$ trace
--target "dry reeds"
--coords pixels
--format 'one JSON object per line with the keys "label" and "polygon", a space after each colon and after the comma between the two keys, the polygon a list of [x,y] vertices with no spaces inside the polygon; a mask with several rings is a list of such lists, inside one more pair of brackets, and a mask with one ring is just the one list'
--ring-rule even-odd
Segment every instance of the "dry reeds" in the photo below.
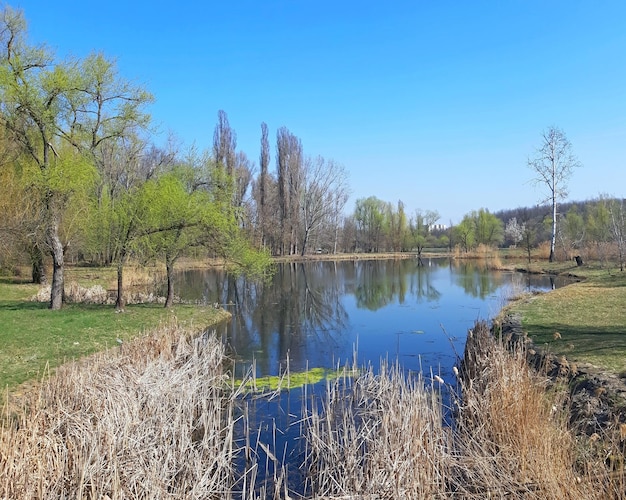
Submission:
{"label": "dry reeds", "polygon": [[608,466],[604,456],[623,457],[623,449],[619,450],[619,436],[614,437],[613,445],[592,447],[570,429],[565,392],[554,388],[547,390],[546,380],[528,366],[523,344],[510,350],[504,343],[494,338],[485,323],[479,323],[472,332],[461,372],[459,401],[454,405],[455,420],[452,426],[443,425],[441,402],[436,391],[420,378],[408,380],[397,367],[383,366],[378,376],[370,369],[351,385],[339,380],[329,385],[323,413],[313,409],[307,417],[307,434],[311,492],[321,498],[368,498],[387,499],[466,498],[587,499],[626,498],[623,461],[613,459]]}
{"label": "dry reeds", "polygon": [[213,336],[205,336],[202,341],[189,341],[189,333],[173,324],[140,341],[121,346],[118,353],[106,353],[90,359],[88,363],[70,364],[58,370],[56,376],[44,383],[38,396],[20,416],[5,419],[0,437],[0,498],[225,498],[233,488],[233,439],[232,398],[224,392],[223,347]]}
{"label": "dry reeds", "polygon": [[444,492],[450,463],[448,455],[448,433],[443,429],[441,409],[436,393],[426,389],[422,378],[407,379],[399,367],[383,365],[377,376],[370,368],[351,385],[346,379],[338,379],[328,386],[327,395],[322,414],[314,407],[306,419],[309,448],[308,460],[312,492],[321,497],[342,498],[353,494],[363,498],[393,499],[400,498],[433,498]]}
{"label": "dry reeds", "polygon": [[462,399],[457,418],[456,446],[459,456],[455,469],[457,473],[455,490],[465,496],[486,497],[495,495],[530,498],[576,499],[593,498],[593,492],[584,486],[574,467],[576,455],[574,437],[568,429],[562,391],[547,392],[545,381],[528,366],[523,346],[519,346],[511,351],[493,337],[484,323],[479,323],[470,333],[465,351]]}
{"label": "dry reeds", "polygon": [[[17,416],[6,411],[0,435],[0,498],[79,498],[142,499],[281,498],[285,497],[407,499],[446,498],[625,499],[623,444],[625,432],[621,427],[608,446],[598,435],[588,440],[576,436],[569,427],[565,393],[552,387],[528,366],[522,344],[512,349],[493,336],[482,322],[471,331],[459,380],[460,394],[452,409],[455,419],[452,425],[445,425],[439,377],[407,376],[399,366],[383,363],[377,374],[370,368],[354,379],[351,372],[328,381],[323,401],[306,398],[301,423],[306,444],[305,463],[285,463],[287,454],[273,453],[277,446],[255,440],[261,432],[248,425],[248,406],[239,404],[245,385],[237,386],[223,373],[224,349],[213,334],[191,340],[190,332],[171,324],[138,341],[122,345],[114,351],[61,367]],[[289,470],[307,471],[304,491],[288,492]],[[258,481],[257,450],[264,449],[274,473]]]}

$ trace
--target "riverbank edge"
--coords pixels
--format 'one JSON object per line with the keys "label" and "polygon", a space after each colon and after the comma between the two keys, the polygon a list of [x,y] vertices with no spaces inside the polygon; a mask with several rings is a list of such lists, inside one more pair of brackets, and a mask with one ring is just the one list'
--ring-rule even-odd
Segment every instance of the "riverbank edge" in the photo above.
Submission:
{"label": "riverbank edge", "polygon": [[[57,371],[69,365],[88,365],[91,361],[108,353],[113,352],[113,348],[109,348],[70,360],[55,367],[53,371],[44,376],[39,376],[29,379],[14,387],[6,387],[0,398],[0,403],[5,415],[21,411],[30,398],[36,397],[43,385],[51,378],[56,376]],[[232,313],[222,308],[216,309],[217,316],[210,321],[202,324],[192,321],[184,326],[188,339],[192,339],[200,335],[206,331],[215,328],[220,324],[232,320]],[[129,343],[140,342],[149,337],[154,337],[159,327],[155,326],[156,327],[135,335]]]}
{"label": "riverbank edge", "polygon": [[617,374],[602,369],[589,363],[570,363],[565,356],[559,356],[548,352],[536,346],[523,330],[521,314],[505,311],[491,325],[492,335],[502,340],[511,350],[522,344],[529,366],[546,376],[550,386],[563,386],[568,387],[570,412],[570,424],[575,431],[590,436],[606,436],[617,430],[622,438],[626,438],[626,383]]}

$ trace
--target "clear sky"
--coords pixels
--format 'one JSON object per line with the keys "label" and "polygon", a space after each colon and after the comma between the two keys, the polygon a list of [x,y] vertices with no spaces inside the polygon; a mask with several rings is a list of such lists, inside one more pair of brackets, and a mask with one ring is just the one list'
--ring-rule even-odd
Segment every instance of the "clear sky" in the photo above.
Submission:
{"label": "clear sky", "polygon": [[185,144],[209,149],[219,109],[225,110],[238,138],[238,148],[258,165],[261,121],[269,125],[273,167],[276,130],[283,125],[302,140],[305,154],[336,160],[349,172],[352,194],[348,211],[353,209],[355,199],[372,195],[394,204],[401,199],[410,212],[418,208],[440,211],[442,223],[457,222],[469,211],[483,207],[492,211],[536,204],[545,195],[528,181],[533,177],[526,161],[541,144],[540,133],[551,125],[564,130],[584,168],[576,170],[569,183],[571,200],[584,200],[604,194],[626,197],[626,1],[494,0],[490,1],[414,0],[272,0],[172,1],[144,0],[71,1],[13,0],[7,4],[25,10],[31,42],[44,42],[61,55],[84,56],[95,50],[116,59],[122,76],[145,86],[157,99],[150,111],[164,134],[170,130]]}

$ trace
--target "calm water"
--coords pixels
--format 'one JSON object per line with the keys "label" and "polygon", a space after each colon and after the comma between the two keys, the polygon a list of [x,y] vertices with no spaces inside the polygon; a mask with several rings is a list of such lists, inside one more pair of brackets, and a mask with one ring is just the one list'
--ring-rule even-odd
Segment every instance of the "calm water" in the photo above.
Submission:
{"label": "calm water", "polygon": [[280,264],[271,283],[260,284],[230,278],[222,272],[192,271],[179,274],[176,291],[185,300],[222,304],[233,313],[233,320],[219,331],[232,351],[242,372],[254,358],[258,376],[276,375],[285,369],[288,358],[291,371],[299,371],[309,367],[331,368],[352,361],[355,351],[360,366],[371,362],[376,368],[381,358],[399,361],[406,370],[432,371],[449,380],[457,355],[462,356],[467,331],[477,319],[490,319],[500,310],[513,290],[548,289],[561,284],[546,276],[532,276],[516,273],[487,271],[475,262],[455,262],[448,259],[424,259],[424,266],[418,266],[415,259],[402,260],[322,262]]}
{"label": "calm water", "polygon": [[[277,375],[284,371],[288,362],[291,372],[314,367],[332,368],[352,362],[356,353],[358,366],[371,364],[375,371],[383,358],[401,363],[406,373],[421,371],[429,378],[431,372],[444,378],[452,387],[456,386],[451,370],[463,353],[467,331],[476,320],[492,318],[515,291],[552,288],[561,285],[548,277],[486,271],[473,262],[452,262],[447,259],[424,260],[424,266],[418,266],[416,260],[322,262],[280,264],[270,283],[259,284],[231,278],[222,272],[185,272],[178,276],[176,292],[185,300],[221,304],[233,313],[232,321],[220,327],[219,332],[236,360],[236,370],[240,376],[255,362],[257,376]],[[272,483],[276,466],[257,442],[263,443],[276,456],[281,456],[290,471],[287,481],[291,491],[306,494],[306,472],[301,466],[305,455],[299,422],[304,394],[302,389],[293,389],[277,398],[244,397],[241,403],[241,415],[247,415],[247,424],[241,423],[235,431],[241,443],[251,442],[259,464],[257,485]],[[306,389],[307,400],[319,405],[313,393],[320,395],[324,389],[322,385]],[[249,465],[242,457],[235,465],[243,477]]]}

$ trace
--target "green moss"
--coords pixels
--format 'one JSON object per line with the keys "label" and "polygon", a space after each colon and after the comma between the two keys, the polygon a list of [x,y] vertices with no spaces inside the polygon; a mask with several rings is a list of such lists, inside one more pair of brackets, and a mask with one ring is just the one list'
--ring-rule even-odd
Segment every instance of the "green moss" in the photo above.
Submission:
{"label": "green moss", "polygon": [[268,376],[244,380],[240,379],[235,381],[235,386],[243,385],[244,388],[253,392],[263,392],[297,388],[318,383],[324,380],[333,380],[345,376],[356,376],[355,372],[351,370],[346,372],[338,370],[332,370],[318,367],[300,372],[293,372],[279,376]]}

